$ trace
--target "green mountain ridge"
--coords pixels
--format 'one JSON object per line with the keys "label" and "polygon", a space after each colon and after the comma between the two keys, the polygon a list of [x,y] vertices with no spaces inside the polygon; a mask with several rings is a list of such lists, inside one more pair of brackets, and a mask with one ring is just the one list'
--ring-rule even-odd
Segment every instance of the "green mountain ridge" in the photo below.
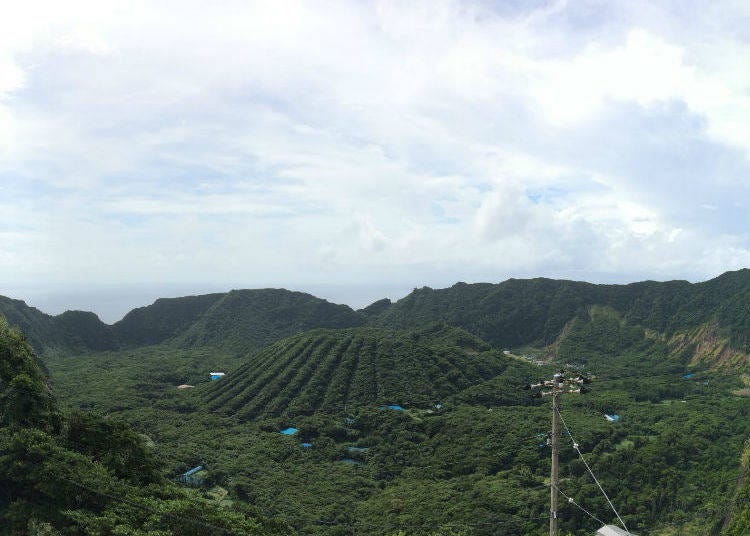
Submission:
{"label": "green mountain ridge", "polygon": [[146,346],[160,343],[177,336],[185,331],[194,323],[213,305],[222,298],[223,294],[214,293],[205,295],[174,298],[159,298],[151,305],[133,309],[117,322],[113,326],[122,345],[128,347]]}
{"label": "green mountain ridge", "polygon": [[600,285],[582,282],[546,279],[511,279],[501,283],[459,283],[444,289],[421,288],[394,303],[384,298],[359,311],[303,293],[277,289],[237,290],[224,293],[161,299],[150,305],[132,310],[121,320],[111,325],[104,324],[92,313],[70,311],[57,316],[50,316],[17,300],[0,297],[0,312],[11,324],[23,330],[37,351],[77,352],[111,350],[166,343],[184,347],[215,346],[240,353],[257,350],[278,339],[315,328],[345,328],[366,325],[396,329],[417,329],[439,322],[462,328],[488,342],[495,348],[517,347],[527,344],[550,345],[573,318],[586,315],[591,305],[606,306],[619,312],[627,321],[669,336],[711,324],[717,336],[726,338],[732,348],[745,353],[750,352],[750,270],[744,268],[701,283],[647,281],[623,285]]}
{"label": "green mountain ridge", "polygon": [[177,344],[184,347],[207,346],[219,347],[242,353],[258,349],[281,338],[316,328],[349,328],[365,324],[362,316],[345,305],[337,305],[305,293],[276,289],[234,290],[222,296],[194,323],[176,339]]}
{"label": "green mountain ridge", "polygon": [[438,321],[463,328],[485,340],[497,348],[514,347],[535,343],[546,346],[554,341],[569,321],[576,317],[586,317],[591,306],[606,306],[620,313],[627,322],[670,335],[697,327],[707,322],[715,322],[720,332],[728,338],[732,346],[742,351],[750,351],[750,270],[744,269],[734,272],[729,272],[709,281],[692,284],[685,281],[653,282],[649,281],[624,285],[597,285],[589,283],[540,278],[525,280],[512,279],[496,285],[459,283],[449,288],[436,290],[425,287],[396,302],[374,319],[374,325],[407,329]]}
{"label": "green mountain ridge", "polygon": [[158,299],[151,305],[134,309],[112,325],[105,324],[94,313],[79,311],[68,311],[56,316],[46,314],[20,300],[0,297],[0,316],[4,316],[9,324],[22,330],[36,351],[42,354],[52,353],[67,354],[115,350],[167,343],[183,347],[198,345],[219,347],[238,352],[252,351],[281,338],[313,328],[353,327],[364,324],[364,317],[347,306],[334,304],[309,294],[281,289],[254,289],[250,290],[235,290],[225,293]]}
{"label": "green mountain ridge", "polygon": [[78,311],[68,311],[56,316],[49,315],[29,306],[23,301],[0,296],[0,316],[4,317],[10,325],[21,329],[37,352],[44,350],[70,353],[75,352],[98,351],[113,349],[116,345],[115,338],[112,327],[105,324],[93,313]]}

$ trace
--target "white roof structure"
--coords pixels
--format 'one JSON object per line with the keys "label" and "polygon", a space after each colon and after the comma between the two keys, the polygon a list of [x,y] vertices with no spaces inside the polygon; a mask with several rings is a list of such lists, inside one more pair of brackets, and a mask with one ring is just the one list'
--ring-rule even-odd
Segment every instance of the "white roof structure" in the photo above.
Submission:
{"label": "white roof structure", "polygon": [[605,525],[597,531],[596,536],[636,536],[629,532],[628,532],[623,529],[613,525]]}

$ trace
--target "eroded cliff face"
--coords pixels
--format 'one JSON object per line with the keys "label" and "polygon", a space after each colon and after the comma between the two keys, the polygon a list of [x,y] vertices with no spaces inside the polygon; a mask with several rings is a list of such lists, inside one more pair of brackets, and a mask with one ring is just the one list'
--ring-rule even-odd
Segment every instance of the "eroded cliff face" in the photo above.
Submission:
{"label": "eroded cliff face", "polygon": [[558,351],[562,342],[566,339],[570,332],[573,324],[577,319],[572,319],[566,323],[560,333],[553,342],[553,343],[548,346],[543,356],[543,360],[547,362],[553,362],[557,357]]}
{"label": "eroded cliff face", "polygon": [[722,334],[721,328],[717,322],[713,321],[701,325],[691,330],[674,334],[668,341],[671,351],[676,354],[689,353],[689,365],[694,366],[702,364],[712,368],[733,368],[741,371],[750,366],[750,354],[741,351],[731,346],[729,338]]}

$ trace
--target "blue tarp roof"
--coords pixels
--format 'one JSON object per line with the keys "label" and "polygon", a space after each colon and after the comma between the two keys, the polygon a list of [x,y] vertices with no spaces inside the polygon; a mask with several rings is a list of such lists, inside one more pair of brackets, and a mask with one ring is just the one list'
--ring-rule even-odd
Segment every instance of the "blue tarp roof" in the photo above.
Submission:
{"label": "blue tarp roof", "polygon": [[310,443],[302,442],[301,445],[304,448],[311,448],[313,445]]}
{"label": "blue tarp roof", "polygon": [[185,472],[183,476],[190,476],[198,472],[203,469],[203,466],[198,466],[194,468],[189,470],[190,471]]}
{"label": "blue tarp roof", "polygon": [[614,414],[610,415],[605,414],[605,418],[609,421],[611,422],[615,422],[619,421],[620,416],[618,414]]}
{"label": "blue tarp roof", "polygon": [[290,436],[295,434],[296,432],[297,434],[298,429],[291,427],[285,429],[280,431],[281,434]]}
{"label": "blue tarp roof", "polygon": [[692,373],[688,373],[683,376],[684,379],[689,379],[693,377],[693,374]]}
{"label": "blue tarp roof", "polygon": [[404,411],[404,407],[403,409],[400,405],[392,404],[390,405],[380,406],[379,410],[380,409],[388,409],[396,411]]}
{"label": "blue tarp roof", "polygon": [[198,486],[204,483],[205,479],[194,475],[204,469],[203,466],[198,466],[181,475],[176,478],[176,481],[195,486]]}

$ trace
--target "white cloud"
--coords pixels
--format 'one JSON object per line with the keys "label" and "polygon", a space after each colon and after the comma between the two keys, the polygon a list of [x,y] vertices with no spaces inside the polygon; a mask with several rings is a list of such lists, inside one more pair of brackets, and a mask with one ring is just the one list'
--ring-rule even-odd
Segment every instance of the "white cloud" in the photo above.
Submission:
{"label": "white cloud", "polygon": [[733,36],[735,5],[692,15],[649,4],[613,3],[582,16],[580,3],[557,2],[536,11],[495,12],[487,2],[289,2],[164,3],[48,2],[15,5],[0,22],[0,202],[15,209],[0,216],[0,278],[27,284],[200,281],[252,285],[254,281],[293,286],[331,281],[368,282],[394,278],[417,285],[516,275],[576,275],[584,278],[703,277],[748,263],[750,243],[742,224],[748,214],[750,136],[748,44]]}
{"label": "white cloud", "polygon": [[544,117],[557,124],[586,120],[601,114],[609,99],[635,103],[645,107],[661,102],[675,100],[684,102],[691,111],[706,119],[708,133],[723,143],[736,145],[750,153],[750,75],[742,67],[750,57],[750,45],[722,42],[709,44],[710,56],[701,58],[693,57],[694,63],[687,62],[685,48],[665,41],[641,28],[634,28],[628,32],[623,45],[612,48],[603,48],[596,42],[571,59],[535,62],[529,68],[537,77],[532,90],[539,102]]}
{"label": "white cloud", "polygon": [[539,79],[534,85],[534,92],[541,105],[544,117],[557,123],[586,119],[600,114],[608,99],[635,102],[644,107],[656,102],[684,97],[687,89],[694,84],[694,70],[683,63],[683,50],[679,47],[665,43],[640,28],[629,31],[623,45],[613,48],[603,49],[599,44],[592,44],[574,58],[549,62],[541,62],[532,66],[532,70],[538,72]]}

